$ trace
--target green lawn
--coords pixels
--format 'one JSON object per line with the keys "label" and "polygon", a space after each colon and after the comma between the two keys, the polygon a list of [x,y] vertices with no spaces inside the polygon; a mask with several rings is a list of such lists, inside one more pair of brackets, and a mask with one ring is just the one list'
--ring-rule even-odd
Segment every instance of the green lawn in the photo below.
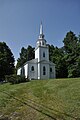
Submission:
{"label": "green lawn", "polygon": [[14,85],[10,85],[9,83],[4,84],[0,84],[0,120],[80,120],[80,78],[76,78],[72,79],[71,78],[69,79],[64,79],[46,80],[35,80],[25,83],[18,84]]}

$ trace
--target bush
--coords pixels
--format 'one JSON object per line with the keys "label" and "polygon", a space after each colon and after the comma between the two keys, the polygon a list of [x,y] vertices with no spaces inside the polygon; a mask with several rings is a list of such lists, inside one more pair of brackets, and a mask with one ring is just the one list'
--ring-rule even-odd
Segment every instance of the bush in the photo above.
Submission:
{"label": "bush", "polygon": [[26,78],[24,77],[26,76],[18,75],[6,75],[5,78],[6,81],[11,83],[12,84],[16,84],[24,82],[27,82]]}

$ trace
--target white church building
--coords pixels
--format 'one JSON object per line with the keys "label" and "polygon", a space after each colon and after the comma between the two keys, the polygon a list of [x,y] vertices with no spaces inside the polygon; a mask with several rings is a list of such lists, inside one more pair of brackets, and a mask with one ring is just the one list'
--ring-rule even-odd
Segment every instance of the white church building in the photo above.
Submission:
{"label": "white church building", "polygon": [[55,72],[55,64],[50,61],[49,60],[49,51],[47,43],[46,45],[46,40],[44,39],[43,28],[42,24],[41,22],[40,28],[40,32],[39,37],[36,43],[35,52],[35,59],[31,59],[33,60],[28,61],[22,66],[17,69],[17,75],[25,75],[26,78],[33,79],[51,79],[56,77]]}

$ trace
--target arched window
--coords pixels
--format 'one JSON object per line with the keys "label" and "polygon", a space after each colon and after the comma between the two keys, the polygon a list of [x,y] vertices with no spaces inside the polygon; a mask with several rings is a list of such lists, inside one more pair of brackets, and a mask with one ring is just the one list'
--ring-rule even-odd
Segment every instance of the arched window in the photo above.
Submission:
{"label": "arched window", "polygon": [[43,75],[46,75],[46,69],[44,65],[43,68]]}
{"label": "arched window", "polygon": [[31,69],[31,71],[34,71],[34,66],[32,66]]}
{"label": "arched window", "polygon": [[44,41],[42,44],[44,45]]}
{"label": "arched window", "polygon": [[23,66],[21,69],[21,75],[25,75],[25,68]]}
{"label": "arched window", "polygon": [[50,68],[50,72],[52,72],[52,68]]}
{"label": "arched window", "polygon": [[45,57],[45,52],[43,52],[43,57]]}

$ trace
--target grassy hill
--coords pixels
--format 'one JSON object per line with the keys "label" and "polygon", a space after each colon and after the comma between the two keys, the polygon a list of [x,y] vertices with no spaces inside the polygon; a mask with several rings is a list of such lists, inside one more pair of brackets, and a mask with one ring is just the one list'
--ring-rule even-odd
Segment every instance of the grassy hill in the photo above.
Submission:
{"label": "grassy hill", "polygon": [[10,85],[9,83],[4,84],[0,84],[0,120],[80,120],[80,78],[72,79],[64,79],[46,80],[34,80],[30,82],[19,84],[14,85]]}

